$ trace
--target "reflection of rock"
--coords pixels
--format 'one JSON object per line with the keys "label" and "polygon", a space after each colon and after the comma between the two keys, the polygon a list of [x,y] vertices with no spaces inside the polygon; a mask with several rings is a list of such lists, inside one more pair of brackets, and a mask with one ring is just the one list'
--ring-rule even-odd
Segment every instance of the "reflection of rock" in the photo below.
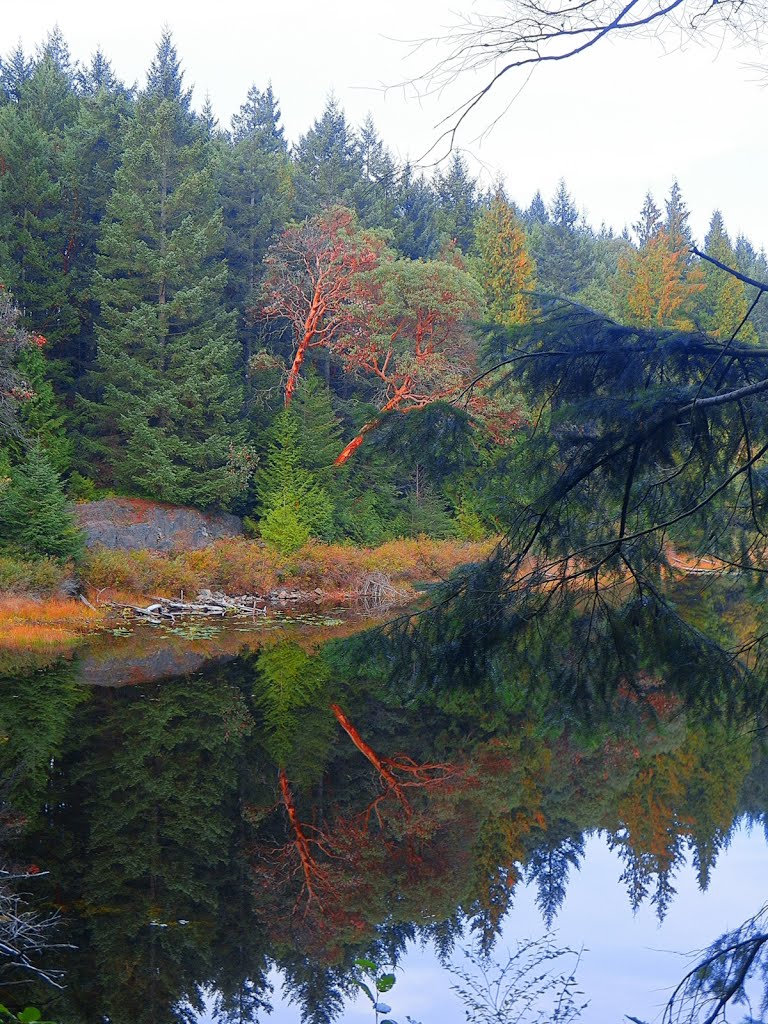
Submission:
{"label": "reflection of rock", "polygon": [[98,686],[120,686],[144,683],[191,674],[213,663],[223,664],[236,658],[236,653],[214,653],[210,650],[195,650],[170,642],[150,647],[141,654],[113,649],[111,656],[105,658],[103,652],[85,653],[78,661],[77,673],[79,683]]}
{"label": "reflection of rock", "polygon": [[219,538],[242,535],[242,523],[238,517],[225,514],[205,514],[193,509],[162,505],[137,499],[117,498],[81,504],[75,508],[80,526],[85,530],[87,546],[101,545],[108,548],[129,550],[148,549],[164,551],[203,548]]}

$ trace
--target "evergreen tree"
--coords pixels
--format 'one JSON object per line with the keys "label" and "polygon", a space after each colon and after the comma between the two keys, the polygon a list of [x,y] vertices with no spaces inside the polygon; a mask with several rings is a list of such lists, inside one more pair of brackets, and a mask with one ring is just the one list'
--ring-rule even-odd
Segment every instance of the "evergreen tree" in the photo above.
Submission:
{"label": "evergreen tree", "polygon": [[[707,332],[724,339],[730,338],[746,315],[749,305],[745,285],[737,279],[723,272],[711,264],[705,264],[703,269],[705,286],[702,296],[702,325]],[[705,240],[705,252],[729,267],[735,267],[738,261],[719,210],[713,213]],[[756,333],[752,323],[747,323],[742,329],[739,336],[742,341],[756,341]]]}
{"label": "evergreen tree", "polygon": [[476,229],[477,248],[480,256],[478,275],[485,292],[489,316],[492,321],[502,326],[511,327],[528,322],[534,314],[534,304],[531,292],[535,286],[535,265],[528,253],[525,232],[508,202],[498,194],[478,219]]}
{"label": "evergreen tree", "polygon": [[17,361],[17,368],[32,396],[20,405],[19,420],[25,434],[38,440],[53,468],[59,473],[66,473],[71,467],[74,440],[67,433],[68,418],[57,399],[47,375],[46,361],[40,346],[33,344],[24,348]]}
{"label": "evergreen tree", "polygon": [[34,62],[25,55],[20,42],[3,61],[0,67],[0,88],[5,102],[19,103],[21,96],[21,92],[25,84],[33,74]]}
{"label": "evergreen tree", "polygon": [[549,219],[545,222],[533,220],[530,238],[531,251],[537,266],[540,286],[543,291],[558,295],[571,296],[587,285],[591,266],[591,248],[589,234],[578,226],[578,211],[563,179],[561,179],[550,209]]}
{"label": "evergreen tree", "polygon": [[464,254],[470,252],[474,244],[474,219],[479,206],[477,182],[470,174],[466,161],[460,153],[454,152],[445,173],[436,175],[434,186],[439,205],[440,215],[439,221],[444,237],[448,240],[455,241]]}
{"label": "evergreen tree", "polygon": [[358,153],[361,165],[361,177],[357,187],[355,203],[361,222],[366,227],[391,229],[395,222],[395,210],[398,204],[398,183],[399,171],[392,156],[378,135],[372,118],[369,113],[359,132]]}
{"label": "evergreen tree", "polygon": [[294,156],[294,173],[296,192],[296,212],[299,219],[313,215],[331,206],[338,204],[354,208],[362,176],[362,164],[357,141],[336,98],[331,95],[321,116],[299,141]]}
{"label": "evergreen tree", "polygon": [[434,194],[429,182],[422,175],[415,177],[411,166],[407,163],[399,176],[397,202],[394,212],[393,235],[393,245],[403,255],[411,259],[430,259],[436,256],[440,247],[440,229],[437,205]]}
{"label": "evergreen tree", "polygon": [[689,224],[689,212],[682,195],[679,184],[676,179],[671,186],[669,195],[665,202],[665,213],[664,226],[669,236],[674,249],[686,250],[686,258],[691,260],[687,252],[692,243],[692,236]]}
{"label": "evergreen tree", "polygon": [[647,192],[638,222],[633,225],[633,230],[637,237],[640,248],[645,248],[662,227],[662,220],[661,213],[654,200],[652,194]]}
{"label": "evergreen tree", "polygon": [[667,203],[668,216],[674,235],[670,233],[650,193],[646,195],[639,221],[632,227],[639,240],[639,249],[631,248],[619,257],[614,286],[618,317],[624,321],[644,327],[673,327],[680,330],[693,329],[693,313],[696,296],[704,287],[700,269],[690,267],[687,250],[682,243],[686,214],[679,193],[673,189],[673,193]]}
{"label": "evergreen tree", "polygon": [[5,105],[0,111],[0,143],[4,172],[0,177],[0,250],[8,262],[1,268],[7,284],[12,287],[29,326],[44,333],[51,343],[54,351],[77,331],[77,318],[71,304],[66,259],[68,244],[65,209],[66,200],[62,182],[63,172],[64,132],[76,114],[76,99],[67,80],[50,59],[45,57],[22,87],[19,102]]}
{"label": "evergreen tree", "polygon": [[333,504],[325,489],[321,487],[311,473],[301,466],[301,436],[300,425],[293,407],[282,409],[273,423],[265,462],[255,481],[260,510],[259,526],[262,537],[283,552],[295,550],[313,536],[329,539],[333,531]]}
{"label": "evergreen tree", "polygon": [[229,272],[227,295],[228,304],[237,310],[238,332],[241,338],[246,362],[253,352],[261,326],[254,315],[262,273],[262,260],[271,240],[286,225],[293,203],[293,188],[287,149],[280,123],[280,108],[270,86],[263,94],[254,86],[249,90],[246,102],[232,119],[233,145],[222,148],[218,172],[220,194],[223,202],[226,234],[226,253]]}
{"label": "evergreen tree", "polygon": [[27,556],[41,556],[48,555],[61,559],[76,557],[81,553],[83,541],[63,491],[59,477],[38,442],[29,448],[25,462],[12,471],[10,483],[0,495],[0,540]]}
{"label": "evergreen tree", "polygon": [[189,109],[189,100],[170,35],[165,32],[150,70],[148,88],[138,101],[135,117],[128,131],[123,162],[116,176],[100,244],[95,292],[101,305],[97,369],[92,379],[98,398],[85,406],[100,429],[93,448],[116,486],[161,500],[207,506],[226,506],[240,486],[237,476],[227,471],[228,457],[243,435],[237,421],[243,390],[237,374],[233,316],[222,306],[227,267],[219,256],[223,231],[200,131]]}
{"label": "evergreen tree", "polygon": [[529,225],[537,224],[546,224],[549,220],[549,213],[540,190],[537,190],[532,200],[530,205],[526,211],[524,217],[525,222]]}

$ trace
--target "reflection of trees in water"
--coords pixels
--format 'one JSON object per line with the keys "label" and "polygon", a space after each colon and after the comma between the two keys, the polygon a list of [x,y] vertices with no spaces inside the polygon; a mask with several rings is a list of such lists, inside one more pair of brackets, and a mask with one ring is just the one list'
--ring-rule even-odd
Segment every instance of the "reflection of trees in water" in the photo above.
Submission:
{"label": "reflection of trees in water", "polygon": [[[757,779],[764,766],[739,722],[697,715],[679,700],[662,699],[658,681],[610,693],[585,722],[576,700],[556,699],[556,685],[541,668],[499,659],[478,684],[411,693],[407,711],[402,705],[409,680],[391,685],[380,666],[390,664],[398,642],[368,638],[369,661],[345,668],[350,645],[343,644],[314,655],[287,641],[200,676],[140,688],[96,692],[73,708],[58,743],[55,769],[45,780],[45,814],[27,831],[23,853],[51,872],[43,891],[64,913],[68,939],[80,947],[65,958],[69,988],[48,1013],[63,1024],[95,1024],[105,1012],[114,1022],[185,1021],[211,988],[219,1021],[255,1021],[269,1002],[268,969],[275,963],[308,1021],[330,1020],[341,1011],[354,958],[368,954],[379,962],[396,963],[409,940],[429,939],[446,958],[462,934],[477,934],[490,951],[521,877],[535,882],[542,915],[550,922],[562,903],[569,873],[579,869],[585,833],[601,829],[622,852],[633,899],[671,893],[683,851],[694,850],[702,886],[741,809],[740,788],[746,773]],[[751,814],[762,813],[765,803],[752,797]],[[4,728],[15,729],[11,711]]]}

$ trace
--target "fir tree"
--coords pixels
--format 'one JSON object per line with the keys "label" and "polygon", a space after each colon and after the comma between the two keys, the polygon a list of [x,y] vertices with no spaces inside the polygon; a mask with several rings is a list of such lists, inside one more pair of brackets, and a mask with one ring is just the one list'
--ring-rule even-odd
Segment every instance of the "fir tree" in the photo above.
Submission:
{"label": "fir tree", "polygon": [[550,218],[545,222],[533,220],[530,237],[531,252],[536,262],[541,289],[552,294],[571,296],[587,285],[590,276],[591,248],[588,233],[578,227],[578,211],[562,178],[550,208]]}
{"label": "fir tree", "polygon": [[27,556],[42,556],[49,555],[62,560],[79,556],[84,542],[63,492],[59,476],[53,468],[40,443],[35,443],[29,448],[25,462],[12,471],[10,483],[0,496],[0,540]]}
{"label": "fir tree", "polygon": [[456,152],[452,156],[447,170],[436,177],[434,187],[440,210],[440,226],[445,237],[449,240],[455,241],[464,253],[470,252],[474,244],[474,220],[479,204],[476,179],[471,177],[466,161],[460,153]]}
{"label": "fir tree", "polygon": [[246,102],[232,119],[233,144],[222,149],[218,173],[220,194],[223,202],[228,270],[227,302],[238,311],[238,328],[246,362],[252,354],[262,325],[256,321],[253,312],[258,300],[257,293],[262,275],[262,260],[272,239],[285,225],[290,215],[294,195],[287,149],[280,120],[279,106],[270,86],[262,93],[254,86],[249,90]]}
{"label": "fir tree", "polygon": [[270,440],[263,468],[256,476],[256,488],[260,509],[260,531],[263,537],[284,552],[297,549],[311,536],[330,538],[333,530],[333,507],[330,497],[309,471],[301,466],[301,435],[299,422],[293,408],[286,408],[278,414],[270,431]]}
{"label": "fir tree", "polygon": [[[738,327],[746,315],[749,305],[744,284],[736,278],[724,273],[710,263],[704,266],[705,287],[702,295],[703,317],[703,326],[705,330],[719,338],[728,339]],[[737,260],[720,211],[714,211],[705,240],[705,252],[727,266],[736,267]],[[752,323],[747,323],[742,329],[739,336],[742,341],[756,341],[756,333]]]}
{"label": "fir tree", "polygon": [[149,73],[149,87],[138,101],[136,114],[127,134],[125,153],[109,203],[100,245],[95,291],[101,305],[97,369],[92,379],[99,399],[85,406],[100,428],[94,449],[117,486],[162,500],[210,507],[227,505],[240,485],[236,475],[226,471],[229,453],[242,439],[242,426],[237,424],[243,394],[236,370],[234,319],[222,306],[227,269],[219,254],[223,235],[221,214],[216,208],[211,174],[204,161],[205,146],[192,113],[173,44],[165,33]]}
{"label": "fir tree", "polygon": [[362,165],[356,137],[347,123],[345,115],[335,97],[331,95],[321,116],[300,140],[296,149],[294,167],[297,215],[301,218],[313,215],[331,206],[338,204],[353,208],[362,176]]}
{"label": "fir tree", "polygon": [[670,238],[673,248],[682,250],[686,250],[686,258],[691,259],[687,252],[692,243],[692,236],[689,224],[689,212],[682,195],[679,184],[676,179],[671,186],[669,195],[665,202],[665,213],[664,226]]}
{"label": "fir tree", "polygon": [[433,190],[424,176],[414,177],[413,170],[407,163],[399,177],[397,203],[394,211],[393,234],[393,244],[400,253],[411,259],[430,259],[436,256],[440,247],[440,229],[438,211]]}
{"label": "fir tree", "polygon": [[639,220],[632,226],[640,247],[644,249],[656,235],[662,226],[662,220],[661,213],[654,200],[652,195],[649,191],[645,197]]}

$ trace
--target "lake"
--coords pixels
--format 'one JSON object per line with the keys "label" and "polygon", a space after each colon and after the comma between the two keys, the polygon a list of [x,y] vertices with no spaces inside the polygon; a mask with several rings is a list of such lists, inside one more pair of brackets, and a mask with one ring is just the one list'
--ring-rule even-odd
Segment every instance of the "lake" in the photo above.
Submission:
{"label": "lake", "polygon": [[[545,658],[523,663],[501,644],[483,663],[483,672],[460,679],[449,673],[444,650],[413,650],[419,631],[371,632],[371,617],[318,613],[297,620],[275,617],[260,627],[181,626],[172,631],[122,626],[68,658],[6,664],[0,686],[0,757],[4,861],[31,874],[21,887],[39,913],[59,913],[54,944],[33,962],[63,973],[61,991],[5,968],[0,976],[0,1000],[12,1007],[32,1003],[59,1024],[288,1021],[375,1021],[374,1010],[351,978],[364,979],[358,959],[376,963],[378,975],[394,970],[397,983],[383,996],[395,1021],[460,1024],[469,1003],[450,987],[470,988],[482,965],[492,973],[525,943],[535,944],[512,961],[503,977],[519,1000],[540,989],[525,1019],[613,1024],[629,1016],[655,1021],[689,961],[680,954],[701,948],[760,909],[765,900],[768,769],[759,708],[709,697],[697,705],[645,664],[635,686],[621,679],[588,704],[565,692]],[[572,970],[573,1016],[556,1017],[552,1006]],[[533,986],[545,967],[554,973]]]}

